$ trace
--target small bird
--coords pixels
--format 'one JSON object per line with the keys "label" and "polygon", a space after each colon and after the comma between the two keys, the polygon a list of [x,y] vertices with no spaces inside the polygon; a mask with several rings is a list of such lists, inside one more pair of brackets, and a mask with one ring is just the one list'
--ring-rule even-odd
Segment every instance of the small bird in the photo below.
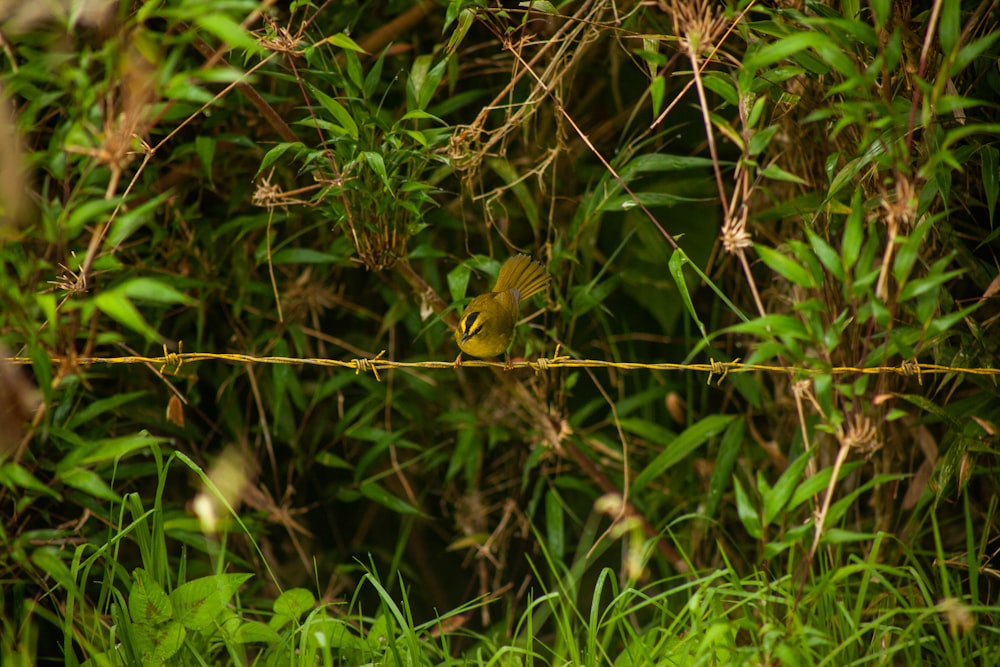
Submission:
{"label": "small bird", "polygon": [[[546,286],[549,278],[543,266],[524,254],[518,254],[507,259],[501,267],[494,290],[476,297],[466,306],[454,336],[461,350],[455,361],[455,366],[460,366],[463,352],[478,358],[493,358],[505,353],[513,338],[515,325],[518,319],[521,301],[543,290]],[[506,365],[511,366],[508,357]]]}

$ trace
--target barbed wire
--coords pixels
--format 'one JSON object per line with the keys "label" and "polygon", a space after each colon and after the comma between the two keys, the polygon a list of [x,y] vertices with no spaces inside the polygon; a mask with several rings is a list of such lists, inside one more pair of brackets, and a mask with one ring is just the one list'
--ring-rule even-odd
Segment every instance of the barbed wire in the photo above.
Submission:
{"label": "barbed wire", "polygon": [[[844,366],[825,368],[742,363],[739,359],[726,362],[712,360],[708,363],[628,362],[573,358],[557,354],[553,357],[507,363],[496,361],[472,360],[462,361],[461,367],[491,367],[509,370],[529,368],[537,374],[556,369],[583,368],[611,368],[622,370],[687,371],[708,373],[708,384],[717,376],[719,384],[730,373],[762,372],[797,373],[808,375],[840,375],[853,374],[872,375],[889,374],[918,377],[931,374],[962,374],[986,376],[1000,376],[1000,369],[956,367],[906,360],[895,366],[852,367]],[[381,381],[380,371],[396,369],[455,369],[455,361],[396,361],[384,358],[385,350],[374,356],[343,360],[323,358],[303,358],[276,356],[258,356],[238,353],[176,352],[165,351],[161,356],[128,355],[113,357],[85,356],[69,358],[51,357],[52,361],[59,363],[68,362],[79,366],[135,364],[158,365],[160,373],[177,374],[183,365],[207,361],[221,361],[233,363],[271,365],[301,365],[353,369],[356,374],[372,372],[376,380]],[[23,365],[32,364],[32,359],[25,357],[9,357],[6,362]]]}

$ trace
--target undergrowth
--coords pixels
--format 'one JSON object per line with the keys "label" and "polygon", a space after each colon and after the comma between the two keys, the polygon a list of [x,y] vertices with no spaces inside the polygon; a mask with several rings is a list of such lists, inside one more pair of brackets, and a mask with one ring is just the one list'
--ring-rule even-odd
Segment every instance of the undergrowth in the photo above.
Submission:
{"label": "undergrowth", "polygon": [[[2,20],[0,226],[0,422],[0,660],[5,664],[519,665],[772,664],[988,664],[997,653],[997,291],[996,203],[1000,195],[996,6],[969,2],[640,3],[330,2],[129,2],[10,8]],[[587,368],[420,367],[357,371],[295,364],[306,358],[451,362],[457,352],[452,331],[466,300],[490,287],[503,259],[524,251],[547,266],[550,288],[524,304],[511,354],[526,359],[565,357],[603,362]],[[284,363],[101,364],[100,359],[184,351],[285,358]],[[703,374],[624,368],[628,363],[740,361],[774,369]]]}

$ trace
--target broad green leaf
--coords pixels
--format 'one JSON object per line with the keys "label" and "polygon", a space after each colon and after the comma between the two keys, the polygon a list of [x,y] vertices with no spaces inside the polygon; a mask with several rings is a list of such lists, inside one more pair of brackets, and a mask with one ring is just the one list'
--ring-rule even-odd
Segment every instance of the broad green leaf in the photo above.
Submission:
{"label": "broad green leaf", "polygon": [[758,540],[762,538],[763,534],[763,530],[760,518],[749,497],[738,478],[733,478],[738,517],[749,535],[754,539]]}
{"label": "broad green leaf", "polygon": [[780,337],[791,337],[801,340],[810,339],[809,335],[802,323],[798,318],[789,315],[777,314],[771,314],[727,328],[724,332],[733,333],[743,333],[755,335],[761,338]]}
{"label": "broad green leaf", "polygon": [[863,231],[863,207],[860,188],[855,190],[852,199],[851,208],[846,220],[841,246],[842,261],[845,273],[851,273],[860,254],[864,236]]}
{"label": "broad green leaf", "polygon": [[156,444],[163,444],[169,442],[169,438],[161,437],[157,438],[143,432],[132,435],[101,440],[97,446],[88,454],[77,462],[84,465],[103,462],[116,462],[134,452],[145,449]]}
{"label": "broad green leaf", "polygon": [[651,444],[655,446],[665,447],[676,438],[676,434],[672,431],[660,425],[648,420],[636,418],[628,418],[624,417],[619,419],[619,423],[624,431],[640,436]]}
{"label": "broad green leaf", "polygon": [[139,391],[112,395],[106,398],[93,401],[74,413],[65,425],[67,429],[73,430],[105,414],[148,395],[148,391]]}
{"label": "broad green leaf", "polygon": [[[779,129],[779,126],[775,124],[767,127],[751,135],[748,146],[748,152],[750,156],[757,156],[766,149],[772,139]],[[775,170],[781,171],[775,164]]]}
{"label": "broad green leaf", "polygon": [[[314,264],[334,264],[343,261],[344,257],[309,248],[289,247],[275,252],[270,258],[272,265],[278,265],[291,264],[295,265]],[[266,258],[266,254],[265,257],[256,257],[257,261],[259,262]]]}
{"label": "broad green leaf", "polygon": [[646,486],[653,480],[660,477],[676,464],[684,459],[693,451],[723,431],[728,424],[736,417],[732,415],[709,415],[689,427],[673,438],[645,469],[637,476],[633,484],[632,489],[637,492]]}
{"label": "broad green leaf", "polygon": [[993,227],[997,201],[1000,196],[1000,151],[992,145],[982,147],[982,176],[984,192],[989,213],[990,223]]}
{"label": "broad green leaf", "polygon": [[337,33],[323,40],[325,42],[342,49],[346,49],[358,53],[367,54],[367,52],[357,44],[354,40],[344,33]]}
{"label": "broad green leaf", "polygon": [[716,454],[709,487],[706,515],[710,517],[716,517],[719,505],[729,485],[738,455],[743,445],[746,427],[746,421],[742,418],[733,421],[722,436],[718,453]]}
{"label": "broad green leaf", "polygon": [[899,293],[898,300],[901,303],[921,295],[936,288],[946,282],[965,273],[964,269],[945,272],[937,272],[922,278],[909,281]]}
{"label": "broad green leaf", "polygon": [[114,288],[121,291],[131,299],[148,301],[165,304],[172,304],[176,303],[191,304],[193,300],[169,285],[159,280],[151,278],[134,278]]}
{"label": "broad green leaf", "polygon": [[446,30],[448,26],[457,16],[458,20],[456,27],[448,41],[446,52],[449,56],[453,55],[466,36],[474,21],[476,16],[476,10],[471,7],[465,7],[459,11],[455,12],[462,4],[457,2],[451,2],[448,6],[444,28]]}
{"label": "broad green leaf", "polygon": [[624,181],[630,182],[639,176],[648,173],[657,173],[698,170],[702,169],[707,170],[712,167],[712,160],[708,158],[672,154],[652,153],[637,156],[622,167],[619,174]]}
{"label": "broad green leaf", "polygon": [[164,202],[172,196],[172,192],[165,192],[157,196],[151,198],[132,209],[120,212],[112,223],[104,243],[105,248],[115,248],[125,241],[138,229],[154,219],[154,215]]}
{"label": "broad green leaf", "polygon": [[259,176],[264,171],[274,164],[286,153],[290,151],[299,152],[305,149],[304,143],[296,142],[289,143],[279,143],[265,153],[260,165],[255,176]]}
{"label": "broad green leaf", "polygon": [[94,304],[100,311],[129,328],[141,334],[149,341],[159,341],[161,336],[147,322],[121,289],[114,289],[97,295],[93,300]]}
{"label": "broad green leaf", "polygon": [[565,517],[566,511],[555,489],[549,488],[545,495],[545,525],[547,546],[555,559],[561,561],[566,553],[565,532]]}
{"label": "broad green leaf", "polygon": [[694,306],[683,270],[684,266],[691,262],[680,248],[674,250],[669,261],[668,267],[687,310],[692,319],[697,325],[703,339],[707,341],[708,337],[704,324],[702,323]]}
{"label": "broad green leaf", "polygon": [[663,106],[663,102],[666,90],[666,79],[662,76],[656,76],[652,81],[649,89],[652,103],[652,112],[654,118],[658,116],[662,110]]}
{"label": "broad green leaf", "polygon": [[129,611],[133,622],[152,625],[166,622],[173,616],[173,609],[170,599],[158,581],[141,567],[133,571],[133,583],[129,591],[128,601]]}
{"label": "broad green leaf", "polygon": [[342,129],[352,138],[356,140],[359,138],[359,133],[358,126],[354,119],[344,106],[337,101],[314,86],[310,85],[310,89],[318,99],[320,103],[331,115],[339,124]]}
{"label": "broad green leaf", "polygon": [[273,608],[275,613],[297,619],[310,612],[315,607],[316,601],[315,597],[309,589],[301,588],[292,588],[283,592],[274,603]]}
{"label": "broad green leaf", "polygon": [[55,498],[59,499],[60,495],[48,485],[43,483],[27,470],[17,463],[13,462],[8,462],[0,466],[0,484],[20,495],[19,489],[31,491],[49,496]]}
{"label": "broad green leaf", "polygon": [[839,281],[844,281],[844,274],[841,257],[834,248],[829,245],[826,241],[813,231],[807,229],[806,232],[810,242],[811,247],[816,256],[827,270],[831,274]]}
{"label": "broad green leaf", "polygon": [[133,624],[129,627],[130,635],[139,654],[138,660],[144,665],[163,665],[179,651],[186,636],[185,628],[176,623],[172,622],[161,626],[155,626],[138,623]]}
{"label": "broad green leaf", "polygon": [[763,177],[775,180],[796,183],[802,185],[808,185],[808,182],[804,179],[779,167],[776,163],[771,163],[759,172]]}
{"label": "broad green leaf", "polygon": [[798,488],[801,477],[810,458],[809,454],[802,454],[786,468],[772,489],[766,493],[762,492],[763,500],[763,525],[767,526],[778,516],[792,497],[794,492]]}
{"label": "broad green leaf", "polygon": [[207,13],[203,12],[194,14],[195,24],[225,42],[232,47],[245,49],[254,52],[260,50],[258,43],[240,24],[225,14],[219,13]]}
{"label": "broad green leaf", "polygon": [[181,585],[170,593],[170,599],[173,605],[175,619],[188,630],[203,631],[209,629],[243,583],[252,578],[252,574],[219,574],[200,578]]}
{"label": "broad green leaf", "polygon": [[373,151],[364,151],[361,154],[366,162],[379,177],[388,192],[392,194],[392,188],[382,155]]}
{"label": "broad green leaf", "polygon": [[938,30],[942,53],[947,55],[951,53],[958,41],[961,28],[961,2],[942,2],[940,5],[940,14]]}
{"label": "broad green leaf", "polygon": [[661,192],[644,192],[640,191],[633,194],[624,194],[608,198],[598,210],[614,212],[633,209],[641,205],[649,208],[662,207],[672,207],[680,204],[707,201],[705,198],[697,198]]}
{"label": "broad green leaf", "polygon": [[987,51],[992,48],[994,42],[1000,39],[1000,30],[994,30],[988,32],[981,38],[973,41],[961,48],[953,62],[949,76],[954,77],[960,73],[974,60],[978,58]]}
{"label": "broad green leaf", "polygon": [[119,496],[107,483],[102,476],[91,470],[79,467],[74,467],[57,473],[56,478],[65,485],[72,487],[96,498],[117,503],[122,500]]}
{"label": "broad green leaf", "polygon": [[775,250],[760,244],[754,244],[755,249],[762,260],[767,266],[790,282],[805,288],[815,288],[817,285],[811,273],[791,258]]}
{"label": "broad green leaf", "polygon": [[406,515],[424,516],[423,512],[412,505],[391,493],[378,483],[372,482],[366,482],[361,484],[360,489],[361,494],[368,499],[384,506],[395,513]]}
{"label": "broad green leaf", "polygon": [[281,637],[278,633],[266,624],[256,621],[245,621],[240,624],[233,636],[234,641],[241,644],[252,643],[259,643],[271,646],[275,646],[280,645]]}

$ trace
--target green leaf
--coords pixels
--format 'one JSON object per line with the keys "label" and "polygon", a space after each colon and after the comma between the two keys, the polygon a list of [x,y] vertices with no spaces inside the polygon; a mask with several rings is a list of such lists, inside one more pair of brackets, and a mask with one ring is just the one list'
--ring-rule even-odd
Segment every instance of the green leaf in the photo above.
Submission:
{"label": "green leaf", "polygon": [[315,597],[309,589],[301,588],[292,588],[283,592],[274,603],[273,608],[275,613],[287,616],[293,619],[297,619],[310,612],[315,607],[316,601]]}
{"label": "green leaf", "polygon": [[152,436],[144,432],[128,436],[100,440],[95,448],[76,463],[84,465],[103,462],[117,462],[121,459],[137,451],[143,450],[153,445],[169,443],[169,438]]}
{"label": "green leaf", "polygon": [[[654,446],[658,445],[662,447],[667,445],[676,438],[676,433],[658,424],[644,419],[636,418],[623,418],[619,419],[619,423],[624,431],[640,436]],[[620,408],[619,413],[623,413]]]}
{"label": "green leaf", "polygon": [[755,335],[761,338],[782,337],[791,337],[801,340],[807,340],[809,336],[801,321],[792,316],[780,314],[771,314],[747,322],[741,323],[725,329],[726,333],[743,333]]}
{"label": "green leaf", "polygon": [[732,415],[710,415],[693,424],[670,441],[661,444],[665,447],[644,470],[636,477],[632,488],[637,493],[654,479],[658,478],[700,446],[723,431],[728,424],[736,417]]}
{"label": "green leaf", "polygon": [[732,471],[743,444],[746,428],[746,420],[741,418],[732,422],[723,435],[720,443],[719,450],[715,457],[709,488],[706,515],[710,517],[716,517],[719,505],[732,477]]}
{"label": "green leaf", "polygon": [[814,253],[829,273],[833,275],[838,281],[844,281],[844,274],[841,257],[836,250],[817,234],[811,230],[806,229],[806,233],[810,242],[810,245]]}
{"label": "green leaf", "polygon": [[315,462],[320,465],[327,467],[348,470],[352,470],[353,466],[344,459],[329,452],[319,452],[315,458]]}
{"label": "green leaf", "polygon": [[193,14],[195,24],[225,42],[232,47],[246,49],[253,52],[260,50],[258,43],[240,24],[225,14],[200,12]]}
{"label": "green leaf", "polygon": [[663,107],[663,102],[666,90],[666,79],[662,76],[656,76],[652,81],[650,87],[650,95],[652,103],[653,118],[658,117]]}
{"label": "green leaf", "polygon": [[570,289],[569,300],[573,315],[579,317],[600,306],[609,296],[621,281],[621,277],[616,275],[598,283],[592,282],[588,284],[575,286]]}
{"label": "green leaf", "polygon": [[399,514],[421,516],[425,516],[421,511],[409,503],[394,495],[388,491],[382,486],[374,482],[363,482],[359,490],[363,496],[375,502],[384,506],[393,512]]}
{"label": "green leaf", "polygon": [[119,495],[105,482],[103,477],[93,471],[83,468],[75,467],[57,473],[56,478],[62,483],[79,490],[95,498],[118,503],[122,501]]}
{"label": "green leaf", "polygon": [[863,231],[863,208],[860,188],[855,190],[852,199],[851,208],[846,221],[841,246],[842,260],[845,273],[851,273],[860,254],[864,236]]}
{"label": "green leaf", "polygon": [[834,527],[825,530],[820,541],[821,544],[838,544],[854,542],[871,542],[877,535],[877,533],[863,533]]}
{"label": "green leaf", "polygon": [[811,273],[791,258],[779,252],[761,244],[754,244],[755,249],[762,260],[767,266],[790,282],[805,288],[814,289],[817,285]]}
{"label": "green leaf", "polygon": [[215,137],[202,135],[199,134],[195,139],[195,150],[201,163],[202,169],[202,174],[205,182],[211,185],[213,182],[213,166],[217,142]]}
{"label": "green leaf", "polygon": [[254,177],[258,176],[281,158],[286,153],[290,151],[297,152],[303,151],[305,148],[304,144],[297,142],[291,142],[289,143],[280,143],[269,150],[265,154],[257,171]]}
{"label": "green leaf", "polygon": [[796,183],[802,185],[807,186],[808,182],[804,179],[779,167],[776,163],[771,163],[760,171],[761,176],[771,179],[780,181]]}
{"label": "green leaf", "polygon": [[[814,498],[824,490],[828,485],[833,472],[832,466],[820,470],[814,475],[806,479],[800,484],[796,486],[787,507],[788,511],[793,510],[808,500]],[[861,461],[855,461],[845,464],[841,469],[839,479],[843,479],[861,465]]]}
{"label": "green leaf", "polygon": [[993,43],[1000,39],[1000,30],[991,30],[985,36],[970,43],[960,49],[954,61],[949,73],[949,77],[955,77],[965,69],[971,62],[979,57],[993,46]]}
{"label": "green leaf", "polygon": [[446,19],[444,28],[445,30],[457,14],[458,20],[456,27],[448,41],[446,52],[449,56],[455,53],[458,47],[464,39],[474,22],[476,15],[475,9],[471,7],[465,7],[456,13],[455,10],[462,4],[454,1],[449,4],[446,14]]}
{"label": "green leaf", "polygon": [[216,617],[220,614],[243,583],[252,578],[252,574],[219,574],[199,578],[178,587],[170,593],[170,599],[173,605],[176,620],[187,629],[195,631],[203,631],[213,627]]}
{"label": "green leaf", "polygon": [[744,528],[751,537],[757,540],[761,539],[763,535],[763,530],[760,518],[749,497],[738,478],[734,478],[734,490],[738,516]]}
{"label": "green leaf", "polygon": [[59,494],[48,485],[43,483],[39,480],[27,470],[17,463],[13,462],[8,462],[0,466],[0,484],[14,491],[20,495],[18,488],[36,492],[55,498],[60,498]]}
{"label": "green leaf", "polygon": [[382,155],[373,151],[365,151],[361,154],[366,162],[380,178],[388,192],[392,194],[392,188]]}
{"label": "green leaf", "polygon": [[152,278],[138,278],[129,280],[115,288],[121,291],[131,299],[144,300],[164,304],[173,304],[177,303],[192,304],[194,300],[163,282]]}
{"label": "green leaf", "polygon": [[173,609],[170,599],[158,581],[141,567],[133,572],[133,583],[129,592],[128,605],[132,619],[135,623],[152,624],[164,623],[172,617]]}
{"label": "green leaf", "polygon": [[807,454],[802,454],[791,463],[784,471],[776,484],[768,492],[763,494],[763,525],[767,526],[776,518],[792,497],[796,489],[807,464],[811,457]]}
{"label": "green leaf", "polygon": [[670,154],[653,153],[640,155],[634,158],[621,168],[619,174],[624,181],[631,182],[641,175],[647,173],[659,173],[681,171],[685,172],[693,170],[710,169],[713,163],[711,159],[693,156]]}
{"label": "green leaf", "polygon": [[471,269],[467,263],[462,263],[457,266],[447,273],[447,281],[450,295],[453,302],[457,302],[463,299],[465,296],[471,276]]}
{"label": "green leaf", "polygon": [[566,553],[565,532],[565,511],[556,489],[549,488],[545,496],[546,538],[547,544],[554,559],[561,561]]}
{"label": "green leaf", "polygon": [[[296,247],[286,247],[272,254],[270,262],[274,265],[280,265],[291,264],[295,265],[310,264],[335,264],[344,260],[344,257],[313,249]],[[266,248],[264,248],[264,256],[255,258],[258,262],[262,262],[266,257]]]}
{"label": "green leaf", "polygon": [[982,177],[984,192],[989,213],[990,226],[993,227],[997,201],[1000,196],[1000,152],[995,146],[987,145],[982,148]]}
{"label": "green leaf", "polygon": [[38,573],[44,573],[46,579],[50,580],[49,586],[57,586],[62,588],[61,595],[82,600],[81,592],[63,556],[69,557],[73,553],[69,550],[52,546],[43,546],[31,552],[31,561],[38,569]]}
{"label": "green leaf", "polygon": [[154,215],[173,194],[168,191],[142,202],[139,206],[120,213],[112,223],[104,243],[105,248],[115,248],[125,241],[139,228],[155,219]]}
{"label": "green leaf", "polygon": [[157,342],[161,340],[158,332],[151,327],[121,289],[113,289],[96,296],[93,301],[94,305],[102,312],[127,327],[141,334],[148,340],[152,342]]}
{"label": "green leaf", "polygon": [[887,24],[891,15],[891,6],[892,0],[870,0],[869,4],[870,4],[875,20],[875,28],[881,28]]}
{"label": "green leaf", "polygon": [[143,664],[154,665],[162,665],[175,655],[183,647],[186,636],[186,629],[177,622],[170,622],[163,626],[155,627],[142,624],[135,624],[132,629],[135,634],[137,644]]}
{"label": "green leaf", "polygon": [[337,33],[323,40],[323,41],[341,49],[346,49],[357,53],[366,54],[368,53],[362,48],[352,39],[347,35],[343,33]]}
{"label": "green leaf", "polygon": [[232,639],[239,644],[254,643],[261,643],[273,646],[279,645],[281,641],[281,636],[274,630],[266,624],[256,621],[241,622]]}
{"label": "green leaf", "polygon": [[947,272],[936,272],[923,278],[910,281],[903,288],[899,293],[898,300],[901,303],[909,300],[927,292],[956,277],[961,275],[966,272],[961,269]]}
{"label": "green leaf", "polygon": [[359,138],[359,132],[357,124],[351,115],[343,105],[314,86],[310,85],[310,89],[317,98],[321,104],[339,124],[342,129],[352,138],[356,140]]}
{"label": "green leaf", "polygon": [[608,198],[598,210],[614,212],[633,209],[641,205],[649,208],[662,207],[672,207],[680,204],[707,201],[705,198],[698,198],[661,192],[635,192],[633,197],[630,193]]}
{"label": "green leaf", "polygon": [[[758,155],[766,149],[772,139],[779,129],[778,125],[775,124],[767,127],[751,135],[748,146],[748,152],[750,156],[754,156]],[[775,166],[775,169],[781,170]]]}
{"label": "green leaf", "polygon": [[684,265],[691,263],[684,251],[678,248],[674,250],[669,261],[668,267],[687,310],[692,319],[698,327],[703,339],[707,339],[707,332],[695,309],[683,270]]}
{"label": "green leaf", "polygon": [[961,2],[943,2],[939,5],[941,9],[938,30],[942,53],[946,55],[951,53],[958,41],[961,28]]}
{"label": "green leaf", "polygon": [[69,239],[75,238],[86,224],[103,223],[120,203],[121,199],[117,197],[111,199],[95,198],[84,201],[70,209],[68,217],[60,223],[63,234]]}
{"label": "green leaf", "polygon": [[816,46],[819,37],[816,33],[798,32],[780,39],[748,53],[744,60],[743,69],[749,72],[756,72],[780,61],[785,60],[802,51]]}

